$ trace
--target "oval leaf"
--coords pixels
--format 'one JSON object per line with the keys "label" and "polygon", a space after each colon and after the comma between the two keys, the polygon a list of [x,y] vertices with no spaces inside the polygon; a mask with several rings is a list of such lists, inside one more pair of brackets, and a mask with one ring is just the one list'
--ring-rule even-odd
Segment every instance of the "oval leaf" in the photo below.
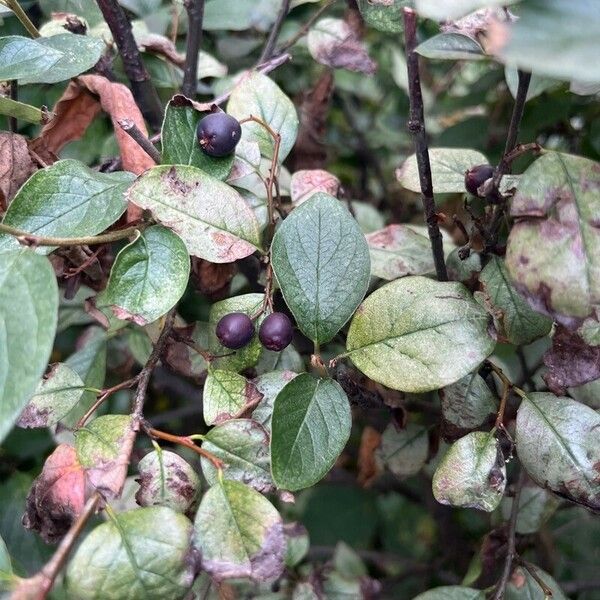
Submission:
{"label": "oval leaf", "polygon": [[451,445],[437,468],[432,481],[433,493],[438,502],[454,506],[474,508],[490,512],[496,509],[502,498],[506,484],[506,471],[504,459],[497,440],[492,434],[484,432],[472,432]]}
{"label": "oval leaf", "polygon": [[270,433],[271,427],[272,416],[275,399],[279,393],[297,374],[290,370],[282,370],[265,373],[253,380],[254,384],[263,397],[252,413],[252,419],[256,421],[260,424]]}
{"label": "oval leaf", "polygon": [[428,431],[425,427],[414,424],[409,424],[399,432],[394,424],[390,424],[386,428],[381,439],[381,444],[376,453],[378,457],[392,473],[399,477],[408,477],[419,472],[427,460],[429,449]]}
{"label": "oval leaf", "polygon": [[472,297],[463,285],[455,282],[438,282],[422,277],[407,277],[387,284],[370,295],[357,310],[350,327],[347,340],[348,355],[359,369],[369,377],[393,389],[410,392],[422,392],[440,388],[456,381],[477,367],[493,351],[494,343],[487,332],[488,316]]}
{"label": "oval leaf", "polygon": [[600,510],[600,415],[591,408],[565,397],[557,397],[549,393],[529,393],[523,400],[517,414],[516,435],[516,444],[519,458],[529,474],[539,485],[552,491],[563,497],[596,511]]}
{"label": "oval leaf", "polygon": [[[258,72],[253,72],[242,77],[241,81],[232,91],[227,107],[227,112],[239,120],[243,119],[252,115],[258,117],[267,123],[272,129],[280,134],[281,139],[278,157],[279,162],[283,162],[289,153],[295,142],[298,130],[298,116],[292,102],[270,78]],[[257,122],[247,122],[242,125],[242,139],[251,142],[257,142],[263,155],[271,159],[274,151],[274,142],[272,136]]]}
{"label": "oval leaf", "polygon": [[272,261],[275,274],[285,300],[303,333],[315,342],[323,343],[331,340],[352,315],[365,295],[369,283],[370,265],[368,246],[358,225],[344,206],[336,199],[324,193],[317,193],[297,208],[283,222],[274,236],[272,247]]}
{"label": "oval leaf", "polygon": [[347,397],[340,385],[332,379],[318,379],[308,374],[301,374],[288,383],[276,397],[272,419],[271,464],[273,479],[278,487],[293,491],[311,486],[321,479],[331,468],[342,451],[349,437],[351,428],[351,413]]}
{"label": "oval leaf", "polygon": [[177,233],[184,241],[190,254],[215,263],[228,263],[250,255],[260,247],[260,236],[258,222],[251,208],[238,192],[226,184],[195,167],[182,165],[175,166],[163,165],[147,170],[128,191],[128,199],[141,208],[150,210],[157,220]]}
{"label": "oval leaf", "polygon": [[58,300],[58,290],[54,273],[49,261],[27,249],[10,252],[0,252],[0,337],[2,348],[0,374],[0,442],[4,439],[34,393],[48,363],[54,340],[57,322]]}
{"label": "oval leaf", "polygon": [[[541,527],[555,512],[561,502],[557,497],[532,482],[523,486],[521,493],[516,524],[516,529],[517,533],[526,535],[536,533]],[[501,507],[502,516],[505,521],[509,522],[514,498],[506,497],[502,500]]]}
{"label": "oval leaf", "polygon": [[403,31],[403,17],[402,8],[412,6],[412,0],[358,0],[358,6],[362,16],[367,25],[380,31],[392,33],[399,33]]}
{"label": "oval leaf", "polygon": [[[255,421],[248,419],[233,419],[225,422],[211,429],[205,436],[202,447],[209,452],[221,459],[225,466],[223,471],[228,480],[236,480],[251,486],[258,491],[264,493],[272,492],[274,488],[270,471],[269,436],[265,429]],[[218,482],[218,471],[210,461],[202,457],[201,461],[203,474],[210,486]]]}
{"label": "oval leaf", "polygon": [[[434,193],[461,193],[465,192],[464,176],[466,171],[476,165],[488,163],[487,158],[480,152],[468,149],[459,148],[431,148],[429,151]],[[421,189],[416,157],[414,153],[397,169],[396,176],[400,184],[407,189],[420,193]]]}
{"label": "oval leaf", "polygon": [[420,44],[415,51],[426,58],[448,60],[480,60],[485,58],[485,53],[482,47],[477,40],[468,35],[455,32],[445,32],[428,39]]}
{"label": "oval leaf", "polygon": [[418,595],[414,600],[485,600],[485,595],[482,591],[471,588],[460,586],[442,586],[428,591]]}
{"label": "oval leaf", "polygon": [[[10,205],[3,219],[3,223],[39,236],[68,237],[92,236],[102,232],[116,221],[126,209],[127,204],[124,197],[124,193],[134,179],[133,175],[127,172],[101,173],[91,170],[78,160],[60,160],[48,167],[35,172],[21,188]],[[0,249],[20,247],[15,237],[0,232]],[[49,253],[52,249],[48,247],[38,247],[39,252]]]}
{"label": "oval leaf", "polygon": [[441,21],[457,19],[477,10],[486,7],[512,4],[515,0],[446,0],[442,2],[438,0],[415,0],[416,11],[422,16]]}
{"label": "oval leaf", "polygon": [[[506,589],[505,600],[547,600],[550,596],[546,594],[540,585],[528,570],[521,567],[516,567],[513,572]],[[536,577],[540,579],[552,593],[551,600],[568,600],[565,596],[555,580],[546,572],[534,565],[527,565],[534,570]]]}
{"label": "oval leaf", "polygon": [[194,525],[194,544],[200,550],[202,557],[202,567],[217,581],[231,578],[248,577],[256,581],[263,581],[278,577],[283,570],[286,545],[281,517],[273,505],[256,490],[235,481],[223,480],[210,488],[203,498],[197,513]]}
{"label": "oval leaf", "polygon": [[148,507],[117,514],[112,521],[99,525],[88,534],[79,546],[68,565],[66,573],[66,588],[70,600],[93,600],[99,598],[120,598],[124,593],[131,598],[142,598],[146,600],[181,599],[192,584],[194,573],[190,553],[189,542],[192,531],[192,524],[185,516],[165,507]]}
{"label": "oval leaf", "polygon": [[157,319],[170,310],[177,302],[185,291],[189,277],[190,261],[187,249],[181,238],[165,227],[154,226],[147,229],[135,240],[120,251],[112,267],[107,288],[96,299],[97,306],[111,305],[113,311],[118,318],[130,320],[140,325],[144,325]]}

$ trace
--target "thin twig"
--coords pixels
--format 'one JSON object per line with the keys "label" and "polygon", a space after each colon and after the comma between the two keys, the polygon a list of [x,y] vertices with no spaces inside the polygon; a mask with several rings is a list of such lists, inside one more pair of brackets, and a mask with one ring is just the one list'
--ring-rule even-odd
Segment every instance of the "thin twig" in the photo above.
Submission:
{"label": "thin twig", "polygon": [[285,19],[289,12],[291,0],[283,0],[282,2],[274,24],[271,30],[259,60],[259,63],[263,63],[271,58],[274,52],[276,44],[282,28]]}
{"label": "thin twig", "polygon": [[122,59],[124,71],[131,85],[132,92],[147,122],[153,130],[160,130],[163,112],[158,94],[149,74],[142,61],[141,56],[133,35],[131,25],[122,8],[116,0],[97,0],[98,5],[109,27]]}
{"label": "thin twig", "polygon": [[427,136],[425,127],[423,101],[421,89],[418,56],[415,50],[417,43],[417,16],[415,10],[408,8],[404,8],[404,28],[409,89],[410,110],[408,128],[414,138],[421,190],[421,196],[424,209],[437,277],[439,281],[447,281],[448,277],[445,263],[441,233],[439,229],[435,207],[431,169],[428,148]]}
{"label": "thin twig", "polygon": [[525,479],[525,473],[522,469],[518,479],[511,509],[508,531],[507,552],[503,572],[501,577],[496,587],[492,600],[503,600],[507,585],[512,571],[512,567],[516,554],[516,529],[521,493]]}
{"label": "thin twig", "polygon": [[[10,83],[10,98],[15,101],[18,101],[18,81],[13,79]],[[16,133],[18,129],[18,124],[17,119],[14,115],[8,118],[9,125],[9,129],[12,133]]]}
{"label": "thin twig", "polygon": [[0,2],[2,4],[3,4],[13,11],[15,15],[31,36],[31,37],[36,38],[40,37],[40,33],[35,26],[31,21],[28,16],[25,12],[21,7],[18,0],[4,0]]}
{"label": "thin twig", "polygon": [[207,459],[218,469],[222,469],[225,465],[221,460],[211,453],[196,445],[190,437],[186,436],[178,436],[149,427],[145,429],[149,436],[156,439],[160,439],[184,446],[195,452],[201,456]]}
{"label": "thin twig", "polygon": [[140,233],[145,228],[141,224],[134,227],[130,227],[95,236],[67,238],[39,236],[26,231],[12,227],[0,222],[0,231],[16,237],[19,242],[25,245],[38,246],[51,246],[64,247],[86,245],[94,245],[108,243],[128,238],[133,235]]}
{"label": "thin twig", "polygon": [[143,416],[143,409],[151,374],[153,370],[158,363],[165,348],[172,331],[176,314],[176,306],[167,313],[167,314],[160,334],[147,361],[139,375],[138,382],[132,405],[132,412],[131,412],[133,423],[132,428],[137,431]]}
{"label": "thin twig", "polygon": [[275,51],[275,55],[278,56],[284,53],[303,37],[307,33],[310,28],[323,13],[338,0],[329,0],[316,11],[298,31],[295,35],[285,42]]}
{"label": "thin twig", "polygon": [[188,17],[188,30],[186,44],[186,55],[185,59],[183,83],[181,89],[181,93],[188,97],[192,98],[196,95],[198,76],[198,62],[200,46],[202,41],[202,30],[205,0],[184,0],[184,6],[186,9]]}
{"label": "thin twig", "polygon": [[119,125],[144,151],[156,164],[160,164],[161,160],[161,156],[158,150],[136,125],[132,119],[121,119],[117,121]]}

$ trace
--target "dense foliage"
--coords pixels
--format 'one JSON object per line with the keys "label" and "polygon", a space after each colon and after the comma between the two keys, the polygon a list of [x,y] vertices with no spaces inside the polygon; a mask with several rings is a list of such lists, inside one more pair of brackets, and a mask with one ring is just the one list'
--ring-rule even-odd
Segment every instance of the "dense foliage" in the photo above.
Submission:
{"label": "dense foliage", "polygon": [[0,305],[0,597],[15,600],[317,599],[524,600],[599,598],[600,480],[600,7],[590,0],[0,0]]}

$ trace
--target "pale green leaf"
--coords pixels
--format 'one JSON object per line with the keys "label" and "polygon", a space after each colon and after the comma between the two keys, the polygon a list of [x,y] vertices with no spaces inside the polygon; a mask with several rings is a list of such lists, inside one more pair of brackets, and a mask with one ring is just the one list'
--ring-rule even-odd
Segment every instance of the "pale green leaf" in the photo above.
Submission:
{"label": "pale green leaf", "polygon": [[[271,492],[274,488],[270,471],[269,436],[266,430],[258,423],[250,419],[233,419],[220,424],[211,429],[205,436],[202,448],[217,457],[224,463],[223,474],[227,479],[239,481],[246,484],[263,493]],[[209,485],[214,485],[218,479],[217,470],[210,460],[202,457],[201,461],[203,473]]]}
{"label": "pale green leaf", "polygon": [[[548,600],[549,598],[536,580],[528,570],[519,566],[515,570],[512,575],[507,586],[505,596],[505,600]],[[547,587],[552,591],[552,595],[551,600],[567,600],[556,581],[547,573],[536,566],[530,565],[534,569],[537,577],[542,580]]]}
{"label": "pale green leaf", "polygon": [[419,54],[430,59],[453,60],[481,60],[486,58],[484,50],[478,41],[471,36],[456,32],[444,32],[428,39],[417,46],[415,51]]}
{"label": "pale green leaf", "polygon": [[197,140],[196,130],[198,123],[204,115],[190,106],[176,106],[170,101],[166,109],[161,132],[162,154],[162,163],[169,164],[191,165],[201,169],[213,177],[222,180],[226,179],[230,172],[234,161],[234,155],[223,157],[210,157],[201,150]]}
{"label": "pale green leaf", "polygon": [[485,600],[485,596],[484,592],[471,588],[460,586],[444,586],[442,587],[438,587],[418,595],[412,600]]}
{"label": "pale green leaf", "polygon": [[[270,78],[258,72],[253,72],[243,76],[241,80],[232,91],[227,107],[227,112],[231,115],[240,120],[252,115],[264,120],[272,129],[280,134],[281,138],[278,159],[280,163],[286,158],[295,142],[298,129],[298,116],[292,102]],[[258,142],[262,154],[270,159],[273,155],[274,149],[274,142],[272,136],[257,122],[247,122],[242,125],[242,140]]]}
{"label": "pale green leaf", "polygon": [[97,307],[111,306],[114,313],[119,319],[127,319],[141,325],[154,321],[168,312],[178,301],[185,291],[189,277],[190,259],[184,242],[173,231],[161,226],[154,226],[147,229],[136,239],[119,252],[112,267],[107,287],[96,299]]}
{"label": "pale green leaf", "polygon": [[260,246],[260,234],[257,220],[249,205],[233,188],[195,167],[188,165],[164,165],[149,169],[136,181],[127,194],[129,200],[140,207],[149,210],[160,223],[171,229],[182,238],[191,254],[212,262],[221,263],[233,262],[254,253]]}
{"label": "pale green leaf", "polygon": [[597,468],[600,463],[600,414],[588,407],[566,397],[558,397],[550,393],[540,392],[527,394],[523,399],[517,414],[516,435],[515,440],[520,461],[534,481],[540,485],[558,494],[593,510],[600,510],[600,475]]}
{"label": "pale green leaf", "polygon": [[[536,533],[541,527],[554,513],[558,507],[561,501],[555,496],[547,491],[532,483],[528,485],[523,486],[520,497],[516,526],[517,533],[526,535]],[[514,498],[506,497],[502,499],[501,508],[502,517],[508,522],[510,518]]]}
{"label": "pale green leaf", "polygon": [[485,432],[474,432],[468,434],[450,446],[437,468],[432,481],[433,493],[438,502],[454,506],[474,508],[490,512],[496,509],[502,498],[506,484],[506,469],[503,455],[498,442],[493,434]]}
{"label": "pale green leaf", "polygon": [[47,366],[53,344],[57,321],[58,301],[58,290],[54,272],[48,260],[27,249],[0,253],[0,348],[0,442],[5,438],[33,394]]}
{"label": "pale green leaf", "polygon": [[285,563],[287,567],[293,567],[299,564],[307,554],[310,546],[310,542],[308,532],[304,526],[298,522],[284,523],[284,532],[287,544]]}
{"label": "pale green leaf", "polygon": [[[93,236],[102,232],[116,221],[126,209],[127,204],[123,194],[135,177],[128,172],[101,173],[91,170],[79,161],[69,159],[59,161],[48,167],[35,172],[21,188],[11,203],[3,219],[3,224],[40,236],[67,237]],[[0,232],[0,249],[20,247],[18,241],[11,235]],[[48,253],[52,248],[39,246],[38,251]]]}
{"label": "pale green leaf", "polygon": [[18,119],[32,123],[41,123],[43,116],[42,111],[38,108],[12,99],[4,96],[0,96],[0,115],[6,115]]}
{"label": "pale green leaf", "polygon": [[399,33],[403,31],[403,7],[412,6],[413,0],[397,0],[373,2],[372,0],[358,0],[358,6],[365,23],[369,26],[380,31],[392,33]]}
{"label": "pale green leaf", "polygon": [[370,295],[358,309],[351,323],[347,339],[347,354],[358,368],[369,377],[391,388],[409,392],[424,392],[454,383],[477,367],[493,351],[494,342],[488,334],[488,316],[463,285],[455,282],[438,282],[422,277],[409,276],[387,284]]}
{"label": "pale green leaf", "polygon": [[[487,159],[482,153],[474,150],[459,148],[429,148],[434,193],[465,193],[465,186],[464,179],[466,171],[477,165],[489,163]],[[400,184],[407,189],[416,192],[421,192],[416,156],[414,153],[397,169],[396,176]]]}
{"label": "pale green leaf", "polygon": [[332,379],[318,379],[308,374],[301,374],[288,383],[276,397],[272,420],[271,457],[271,466],[273,478],[277,486],[286,490],[295,491],[315,484],[329,471],[342,451],[350,435],[351,423],[351,414],[347,397],[340,385]]}
{"label": "pale green leaf", "polygon": [[20,415],[17,425],[24,428],[47,427],[54,425],[61,419],[66,416],[82,397],[85,385],[79,375],[64,363],[57,363],[39,384],[36,392]]}
{"label": "pale green leaf", "polygon": [[256,581],[263,581],[278,577],[283,570],[286,545],[281,517],[273,505],[263,496],[255,490],[236,481],[223,480],[210,488],[203,498],[197,513],[194,525],[194,544],[201,552],[203,569],[218,581],[231,578],[248,577]]}
{"label": "pale green leaf", "polygon": [[299,327],[306,336],[319,343],[330,341],[353,314],[366,292],[369,283],[370,267],[369,251],[365,238],[356,222],[345,207],[336,199],[324,193],[317,193],[293,211],[276,232],[272,245],[272,261],[275,274],[285,300],[293,314]]}
{"label": "pale green leaf", "polygon": [[181,600],[191,585],[194,577],[193,562],[190,558],[190,540],[192,525],[185,516],[166,507],[147,507],[118,514],[108,522],[99,525],[89,533],[78,547],[68,565],[66,573],[66,588],[69,600],[106,600],[126,597],[131,600]]}
{"label": "pale green leaf", "polygon": [[428,431],[425,427],[411,423],[399,431],[392,422],[386,428],[382,436],[380,447],[376,451],[377,458],[396,476],[402,478],[414,475],[423,467],[428,457],[429,449]]}
{"label": "pale green leaf", "polygon": [[479,9],[494,6],[500,6],[509,5],[517,0],[415,0],[415,6],[418,13],[422,16],[441,21],[457,19]]}
{"label": "pale green leaf", "polygon": [[296,373],[290,370],[278,370],[271,372],[264,373],[252,381],[261,395],[262,393],[262,398],[252,413],[252,419],[256,421],[260,424],[270,433],[271,427],[272,416],[275,399],[279,393],[290,381],[296,377]]}

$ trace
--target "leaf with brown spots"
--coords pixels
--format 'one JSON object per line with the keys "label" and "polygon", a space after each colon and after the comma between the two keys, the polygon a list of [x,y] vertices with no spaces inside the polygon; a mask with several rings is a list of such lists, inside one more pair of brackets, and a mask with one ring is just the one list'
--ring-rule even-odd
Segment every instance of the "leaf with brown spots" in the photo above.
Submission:
{"label": "leaf with brown spots", "polygon": [[85,503],[85,479],[84,470],[78,460],[75,449],[71,446],[66,444],[60,444],[46,460],[42,472],[35,480],[27,497],[25,514],[23,518],[23,525],[27,528],[38,532],[46,542],[53,543],[59,540],[68,530],[74,520],[80,513]]}
{"label": "leaf with brown spots", "polygon": [[302,170],[295,172],[292,176],[290,186],[290,193],[293,205],[298,206],[315,193],[320,192],[324,192],[332,196],[337,197],[340,186],[340,180],[334,175],[325,170],[319,169],[313,169],[309,170]]}
{"label": "leaf with brown spots", "polygon": [[38,147],[58,154],[63,147],[70,142],[81,138],[99,112],[103,110],[110,116],[113,126],[116,140],[119,146],[124,170],[132,172],[138,175],[153,166],[154,162],[128,134],[119,126],[118,121],[122,119],[131,119],[142,132],[147,135],[144,120],[131,92],[125,85],[113,82],[99,75],[83,75],[72,80],[53,110],[55,117],[43,127],[40,136],[32,143],[32,149],[37,152]]}
{"label": "leaf with brown spots", "polygon": [[0,212],[5,211],[19,188],[29,177],[37,169],[29,153],[26,137],[8,132],[0,132]]}
{"label": "leaf with brown spots", "polygon": [[571,332],[559,324],[552,338],[552,346],[544,356],[544,363],[549,370],[543,377],[551,391],[558,395],[565,394],[568,387],[575,387],[600,378],[600,346],[590,346],[576,333]]}

